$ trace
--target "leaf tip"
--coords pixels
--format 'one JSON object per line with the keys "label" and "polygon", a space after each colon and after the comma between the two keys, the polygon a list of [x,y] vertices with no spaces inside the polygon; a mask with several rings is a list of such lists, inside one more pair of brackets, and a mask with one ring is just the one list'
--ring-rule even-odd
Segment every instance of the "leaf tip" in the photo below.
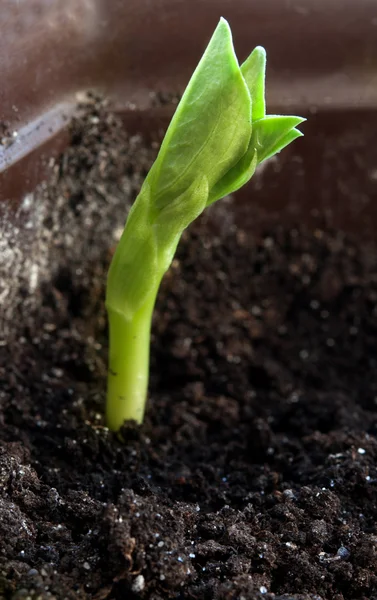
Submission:
{"label": "leaf tip", "polygon": [[218,31],[220,29],[222,29],[228,33],[231,33],[231,29],[229,23],[225,18],[221,16],[218,23],[217,27]]}
{"label": "leaf tip", "polygon": [[264,47],[260,45],[259,45],[255,47],[252,53],[253,54],[255,54],[259,59],[262,63],[262,59],[265,63],[266,61],[267,55],[266,51]]}

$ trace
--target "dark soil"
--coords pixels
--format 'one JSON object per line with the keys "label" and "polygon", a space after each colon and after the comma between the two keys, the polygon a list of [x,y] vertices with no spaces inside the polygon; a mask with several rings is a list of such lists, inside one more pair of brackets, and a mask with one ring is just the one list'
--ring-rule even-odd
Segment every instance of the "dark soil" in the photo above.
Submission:
{"label": "dark soil", "polygon": [[[199,220],[183,238],[177,257],[164,281],[155,315],[152,345],[150,402],[144,427],[124,426],[124,445],[103,426],[107,350],[106,321],[103,306],[104,282],[112,241],[102,259],[102,263],[82,254],[83,270],[72,260],[58,269],[50,283],[40,283],[41,308],[25,323],[22,335],[1,348],[0,521],[0,597],[7,599],[77,599],[298,600],[377,600],[377,374],[376,345],[377,323],[377,247],[361,245],[320,225],[315,230],[278,226],[259,237],[247,235],[239,226],[221,227],[221,235],[208,232],[207,218]],[[86,117],[73,125],[72,142],[44,196],[54,197],[64,191],[73,224],[94,203],[107,203],[107,194],[88,193],[112,181],[113,199],[124,188],[115,181],[142,177],[154,153],[129,153],[130,141],[114,117],[103,127],[102,114],[88,138]],[[81,234],[95,244],[97,239],[90,227]],[[112,171],[99,165],[111,153]],[[234,210],[228,200],[213,211]]]}

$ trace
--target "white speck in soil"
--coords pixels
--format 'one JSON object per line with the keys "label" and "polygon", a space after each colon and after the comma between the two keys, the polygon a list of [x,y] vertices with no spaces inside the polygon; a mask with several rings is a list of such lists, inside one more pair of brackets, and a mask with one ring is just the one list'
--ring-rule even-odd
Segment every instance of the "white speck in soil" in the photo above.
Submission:
{"label": "white speck in soil", "polygon": [[135,593],[137,593],[142,592],[145,586],[145,581],[144,576],[140,574],[135,579],[132,584],[132,591]]}

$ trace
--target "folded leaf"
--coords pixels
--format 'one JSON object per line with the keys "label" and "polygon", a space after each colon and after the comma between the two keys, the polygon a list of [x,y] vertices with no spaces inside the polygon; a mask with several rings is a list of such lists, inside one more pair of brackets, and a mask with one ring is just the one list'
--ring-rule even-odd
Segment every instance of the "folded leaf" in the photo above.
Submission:
{"label": "folded leaf", "polygon": [[152,226],[155,238],[158,255],[158,266],[162,275],[169,267],[174,256],[177,244],[185,228],[192,222],[202,213],[206,206],[208,197],[208,182],[206,177],[202,176],[197,178],[185,192],[160,211]]}
{"label": "folded leaf", "polygon": [[254,173],[257,165],[257,154],[253,145],[250,143],[248,150],[239,162],[225,174],[223,178],[214,186],[210,192],[207,203],[207,206],[224,197],[238,190],[250,180]]}
{"label": "folded leaf", "polygon": [[[257,153],[258,160],[258,164],[275,154],[279,152],[292,140],[302,135],[294,128],[304,121],[304,118],[293,116],[269,115],[253,123],[252,138],[252,143]],[[292,133],[294,129],[296,133]]]}
{"label": "folded leaf", "polygon": [[233,46],[230,28],[225,20],[221,19],[209,44],[183,95],[164,139],[158,156],[147,178],[153,197],[154,209],[160,210],[188,189],[199,174],[207,176],[209,188],[224,175],[244,154],[247,150],[251,134],[251,101],[248,89],[240,70]]}

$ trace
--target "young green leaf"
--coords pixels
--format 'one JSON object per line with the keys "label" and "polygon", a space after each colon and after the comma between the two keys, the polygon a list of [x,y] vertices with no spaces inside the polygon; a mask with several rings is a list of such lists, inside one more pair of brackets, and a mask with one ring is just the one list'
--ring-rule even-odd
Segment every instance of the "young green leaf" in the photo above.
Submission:
{"label": "young green leaf", "polygon": [[265,82],[266,60],[266,52],[263,47],[257,46],[241,66],[241,72],[244,78],[250,94],[252,106],[252,122],[265,117]]}
{"label": "young green leaf", "polygon": [[252,140],[252,144],[256,151],[258,158],[258,163],[263,161],[279,152],[293,140],[303,135],[300,131],[295,128],[305,120],[301,117],[289,116],[269,115],[253,123]]}
{"label": "young green leaf", "polygon": [[165,136],[158,156],[147,178],[153,197],[154,207],[158,210],[182,194],[200,174],[205,174],[209,189],[224,175],[247,150],[251,134],[251,101],[248,88],[240,70],[234,50],[229,25],[222,18],[207,48],[185,91]]}
{"label": "young green leaf", "polygon": [[257,46],[240,68],[234,51],[230,28],[225,19],[221,19],[185,91],[164,138],[158,155],[129,214],[124,231],[113,258],[108,275],[106,302],[109,320],[110,340],[107,409],[107,422],[111,429],[118,430],[126,418],[142,422],[147,389],[149,362],[149,342],[152,313],[160,281],[171,263],[182,232],[206,207],[218,199],[238,189],[251,178],[258,164],[280,150],[301,134],[296,128],[303,120],[299,117],[265,116],[265,78],[266,56],[264,49]]}

